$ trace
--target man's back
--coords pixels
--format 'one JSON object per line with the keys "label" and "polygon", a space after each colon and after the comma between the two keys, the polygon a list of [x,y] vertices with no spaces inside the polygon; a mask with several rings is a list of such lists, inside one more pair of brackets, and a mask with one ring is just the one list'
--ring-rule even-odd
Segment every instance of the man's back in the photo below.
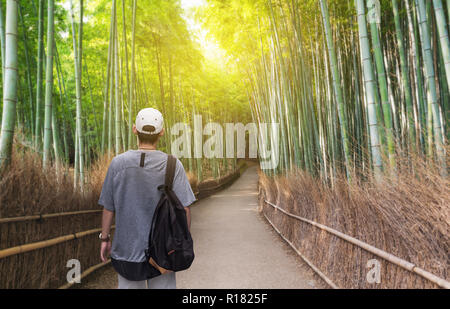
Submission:
{"label": "man's back", "polygon": [[[167,159],[167,154],[157,150],[152,151],[136,150],[131,150],[116,157],[112,161],[107,173],[100,198],[99,203],[108,210],[115,212],[115,222],[116,226],[111,255],[114,260],[132,262],[145,262],[145,248],[147,250],[150,227],[155,209],[161,195],[157,187],[164,183]],[[173,189],[183,206],[188,206],[195,201],[195,197],[190,186],[181,162],[177,160],[173,185]],[[141,165],[142,154],[146,155]]]}

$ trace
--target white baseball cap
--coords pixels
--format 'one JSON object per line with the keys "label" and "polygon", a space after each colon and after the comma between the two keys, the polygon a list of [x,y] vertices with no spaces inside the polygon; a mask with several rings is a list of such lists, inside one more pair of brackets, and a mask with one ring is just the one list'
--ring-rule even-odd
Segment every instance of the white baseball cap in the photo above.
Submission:
{"label": "white baseball cap", "polygon": [[[136,118],[136,128],[139,133],[153,135],[159,134],[162,131],[164,122],[162,114],[157,110],[153,108],[147,108],[140,110]],[[142,129],[146,126],[154,126],[155,130],[151,132]]]}

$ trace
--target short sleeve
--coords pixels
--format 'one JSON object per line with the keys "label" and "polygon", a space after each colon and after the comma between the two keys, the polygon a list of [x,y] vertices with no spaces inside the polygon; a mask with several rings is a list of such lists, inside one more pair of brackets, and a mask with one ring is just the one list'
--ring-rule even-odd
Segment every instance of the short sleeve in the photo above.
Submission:
{"label": "short sleeve", "polygon": [[102,206],[106,209],[110,211],[115,211],[113,195],[113,189],[114,181],[113,183],[115,173],[114,170],[113,161],[110,165],[107,172],[102,188],[102,189],[98,203],[98,204]]}
{"label": "short sleeve", "polygon": [[181,161],[177,159],[175,174],[172,187],[179,200],[184,207],[190,206],[196,199],[192,189]]}

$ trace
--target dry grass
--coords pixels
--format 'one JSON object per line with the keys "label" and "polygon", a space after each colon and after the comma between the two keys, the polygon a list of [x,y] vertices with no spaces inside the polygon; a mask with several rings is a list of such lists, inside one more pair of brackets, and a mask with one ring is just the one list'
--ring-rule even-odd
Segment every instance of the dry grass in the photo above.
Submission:
{"label": "dry grass", "polygon": [[[93,166],[88,178],[90,182],[83,193],[78,190],[74,190],[72,171],[56,173],[55,169],[51,168],[47,171],[43,171],[41,157],[36,153],[16,149],[10,167],[0,175],[0,218],[64,212],[82,210],[101,210],[97,203],[106,170],[107,159],[101,159]],[[65,283],[68,269],[66,265],[67,261],[74,258],[79,260],[83,270],[93,265],[99,263],[97,235],[91,235],[85,238],[74,240],[39,250],[0,259],[0,288],[55,288]],[[56,217],[50,219],[12,222],[0,224],[0,249],[6,248],[49,239],[82,231],[98,228],[101,222],[101,213]]]}
{"label": "dry grass", "polygon": [[195,174],[191,172],[186,172],[188,180],[194,193],[198,192],[198,180]]}
{"label": "dry grass", "polygon": [[67,268],[67,262],[71,259],[76,259],[80,261],[82,272],[91,266],[100,263],[98,235],[93,234],[83,238],[62,243],[38,250],[27,252],[23,254],[15,255],[6,258],[0,259],[0,288],[16,289],[41,288],[57,288],[67,283],[66,276],[70,268]]}
{"label": "dry grass", "polygon": [[[90,168],[87,176],[88,182],[83,193],[78,190],[74,190],[73,169],[56,173],[54,168],[43,171],[41,158],[38,154],[16,147],[11,164],[0,176],[0,218],[5,218],[40,214],[44,214],[83,210],[101,210],[98,201],[104,180],[110,161],[106,155],[98,159]],[[66,283],[67,261],[74,258],[80,260],[82,271],[100,262],[98,254],[99,246],[96,234],[41,249],[0,259],[0,288],[56,288]],[[99,228],[101,223],[101,213],[96,213],[49,218],[51,219],[0,223],[0,250],[20,245],[49,239],[78,232]],[[195,174],[188,173],[188,180],[196,193],[199,185]]]}
{"label": "dry grass", "polygon": [[98,174],[102,174],[94,168],[91,177],[91,184],[87,185],[84,193],[74,189],[72,171],[56,173],[53,167],[44,172],[42,165],[42,161],[39,155],[31,152],[24,153],[16,153],[13,157],[10,167],[1,175],[0,182],[0,217],[9,217],[79,210],[98,209],[97,201],[103,180]]}
{"label": "dry grass", "polygon": [[[450,217],[450,180],[440,176],[434,167],[419,159],[415,159],[413,163],[407,162],[399,163],[397,176],[386,176],[382,182],[377,183],[354,180],[350,185],[342,178],[338,179],[333,188],[301,171],[296,171],[285,177],[269,178],[260,172],[260,204],[265,214],[300,251],[340,287],[351,288],[433,288],[437,286],[422,278],[387,262],[338,238],[307,224],[286,216],[263,203],[264,198],[279,205],[284,209],[292,213],[331,227],[413,263],[449,281]],[[381,284],[371,284],[366,281],[368,269],[366,265],[367,261],[375,258],[381,263]]]}

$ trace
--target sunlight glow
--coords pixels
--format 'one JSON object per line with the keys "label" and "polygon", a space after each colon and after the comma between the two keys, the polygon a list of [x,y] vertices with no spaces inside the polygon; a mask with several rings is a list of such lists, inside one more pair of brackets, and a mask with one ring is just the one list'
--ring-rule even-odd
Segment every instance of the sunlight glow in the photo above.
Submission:
{"label": "sunlight glow", "polygon": [[208,33],[202,26],[194,17],[195,11],[196,8],[207,5],[206,0],[181,0],[181,6],[185,12],[183,16],[187,23],[189,29],[194,36],[194,37],[199,43],[202,49],[205,58],[223,67],[225,66],[228,58],[225,51],[218,45],[215,41],[208,38]]}

